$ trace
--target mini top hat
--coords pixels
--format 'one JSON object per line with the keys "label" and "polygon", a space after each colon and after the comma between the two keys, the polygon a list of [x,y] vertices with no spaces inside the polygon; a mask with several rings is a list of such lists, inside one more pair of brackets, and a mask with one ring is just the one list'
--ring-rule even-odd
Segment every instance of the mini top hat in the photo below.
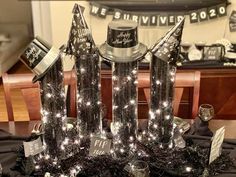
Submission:
{"label": "mini top hat", "polygon": [[127,20],[117,20],[109,23],[108,28],[107,37],[107,41],[103,44],[100,46],[99,51],[102,57],[107,60],[109,61],[120,62],[128,62],[138,60],[143,58],[147,51],[147,47],[143,44],[138,42],[137,25],[137,23],[133,21]]}
{"label": "mini top hat", "polygon": [[36,37],[26,48],[22,55],[20,57],[21,61],[36,75],[33,79],[33,83],[37,81],[43,77],[49,70],[57,60],[59,58],[59,50],[53,47],[49,44],[43,40],[38,37]]}

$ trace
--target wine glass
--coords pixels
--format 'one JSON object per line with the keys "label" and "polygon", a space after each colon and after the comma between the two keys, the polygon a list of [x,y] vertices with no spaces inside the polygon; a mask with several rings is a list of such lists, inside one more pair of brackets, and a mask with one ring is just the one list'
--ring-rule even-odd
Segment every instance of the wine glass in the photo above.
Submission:
{"label": "wine glass", "polygon": [[203,57],[203,49],[206,43],[207,42],[201,41],[197,42],[195,44],[196,49],[200,51],[201,53],[201,60]]}
{"label": "wine glass", "polygon": [[202,51],[206,43],[207,42],[201,41],[195,43],[195,47],[200,51]]}
{"label": "wine glass", "polygon": [[133,177],[149,177],[149,171],[150,173],[148,165],[145,161],[137,160],[138,161],[134,161],[131,165],[131,171],[133,175]]}
{"label": "wine glass", "polygon": [[191,46],[191,43],[187,42],[182,42],[181,45],[182,48],[181,53],[184,58],[183,57],[183,61],[188,61],[188,53]]}
{"label": "wine glass", "polygon": [[188,53],[189,50],[191,46],[191,43],[187,42],[182,42],[181,44],[182,50],[183,48],[182,52],[184,53]]}
{"label": "wine glass", "polygon": [[208,104],[203,104],[201,105],[200,105],[198,113],[198,115],[202,121],[206,122],[210,120],[214,117],[214,109],[212,105]]}

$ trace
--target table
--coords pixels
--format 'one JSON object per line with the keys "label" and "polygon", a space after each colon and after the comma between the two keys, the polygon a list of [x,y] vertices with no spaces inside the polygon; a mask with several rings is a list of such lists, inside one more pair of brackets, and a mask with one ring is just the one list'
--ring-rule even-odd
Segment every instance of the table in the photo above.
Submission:
{"label": "table", "polygon": [[[0,124],[0,128],[13,134],[13,135],[24,136],[30,135],[34,125],[41,121],[27,121],[23,122],[1,122]],[[223,126],[225,126],[226,130],[226,134],[225,138],[236,139],[235,126],[236,128],[236,120],[211,120],[210,123],[210,129],[214,132],[219,128]],[[147,121],[142,119],[140,120],[139,120],[141,124]],[[193,123],[194,120],[189,119],[185,119],[189,122]]]}
{"label": "table", "polygon": [[[10,122],[0,123],[0,129],[2,129],[11,133],[18,136],[29,136],[35,124],[41,122],[39,121],[28,121],[26,122]],[[212,120],[210,123],[210,128],[214,131],[224,125],[225,125],[226,129],[226,138],[235,138],[236,140],[236,135],[234,132],[234,130],[236,126],[236,120]],[[7,156],[3,154],[1,155],[0,153],[0,163],[2,160],[7,163],[8,166],[10,166],[10,164],[14,164],[16,156],[16,154],[8,154]],[[235,173],[228,174],[230,173],[225,174],[217,175],[217,177],[235,177]],[[148,120],[141,120],[141,124],[142,124]],[[10,148],[8,144],[4,144],[7,145],[4,147]],[[13,143],[11,148],[15,146]],[[236,150],[235,148],[234,153],[235,155]],[[193,120],[187,120],[190,122]],[[18,145],[20,142],[19,140]]]}

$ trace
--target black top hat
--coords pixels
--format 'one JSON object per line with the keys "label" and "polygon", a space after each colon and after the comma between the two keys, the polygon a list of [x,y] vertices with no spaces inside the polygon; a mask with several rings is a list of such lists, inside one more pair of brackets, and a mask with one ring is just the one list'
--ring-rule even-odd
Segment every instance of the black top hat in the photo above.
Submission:
{"label": "black top hat", "polygon": [[108,28],[107,37],[107,41],[103,44],[100,46],[99,50],[102,57],[110,61],[121,62],[128,62],[140,59],[142,59],[144,55],[145,55],[147,51],[147,47],[143,44],[138,42],[137,25],[137,23],[133,21],[129,20],[117,20],[109,23]]}
{"label": "black top hat", "polygon": [[59,50],[53,47],[49,44],[43,40],[38,37],[36,37],[27,47],[23,53],[20,57],[21,61],[36,75],[33,79],[33,82],[35,82],[42,78],[53,65],[57,60],[59,57]]}

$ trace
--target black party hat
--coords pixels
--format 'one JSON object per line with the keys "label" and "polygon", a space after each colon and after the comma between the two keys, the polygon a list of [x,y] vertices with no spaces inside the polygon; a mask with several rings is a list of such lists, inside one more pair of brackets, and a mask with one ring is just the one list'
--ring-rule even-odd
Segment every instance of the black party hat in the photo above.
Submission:
{"label": "black party hat", "polygon": [[81,53],[91,53],[92,50],[96,48],[95,45],[95,43],[92,37],[91,32],[89,29],[87,24],[83,15],[84,9],[85,8],[77,4],[75,4],[73,10],[73,16],[72,23],[70,31],[69,38],[66,49],[66,54],[76,56]]}
{"label": "black party hat", "polygon": [[147,51],[147,47],[143,44],[138,41],[138,25],[136,22],[129,20],[116,20],[109,23],[107,33],[107,38],[106,42],[101,45],[99,49],[100,55],[105,59],[109,61],[118,62],[128,62],[136,60],[139,60],[143,58]]}
{"label": "black party hat", "polygon": [[150,50],[153,55],[173,65],[176,65],[177,60],[179,52],[180,44],[182,36],[183,26],[184,28],[184,23],[185,19],[182,19],[172,28],[167,32],[165,36],[156,43]]}
{"label": "black party hat", "polygon": [[33,77],[33,82],[35,82],[40,79],[45,75],[58,59],[60,54],[60,50],[52,46],[42,39],[38,37],[36,37],[26,48],[22,55],[21,54],[20,59],[35,75],[34,79]]}

